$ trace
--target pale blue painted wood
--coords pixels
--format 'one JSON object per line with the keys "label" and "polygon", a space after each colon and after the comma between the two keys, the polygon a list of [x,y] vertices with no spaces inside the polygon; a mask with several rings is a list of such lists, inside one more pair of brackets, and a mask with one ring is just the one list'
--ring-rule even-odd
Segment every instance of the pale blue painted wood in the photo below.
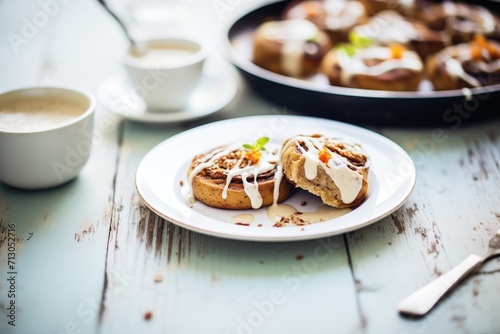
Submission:
{"label": "pale blue painted wood", "polygon": [[[0,271],[0,333],[53,333],[70,332],[93,333],[305,333],[495,333],[500,331],[498,316],[500,283],[498,258],[488,263],[426,317],[418,320],[401,317],[395,309],[399,300],[459,262],[471,252],[482,252],[489,238],[499,226],[498,189],[500,185],[500,126],[499,121],[456,129],[442,126],[448,137],[432,146],[427,146],[435,129],[375,129],[403,146],[415,159],[418,175],[415,191],[402,208],[383,220],[358,231],[326,239],[292,243],[255,243],[224,240],[190,232],[158,218],[144,207],[134,188],[135,169],[143,156],[159,142],[185,129],[219,119],[255,114],[288,113],[285,107],[268,105],[241,83],[241,89],[235,100],[223,112],[192,123],[173,126],[149,126],[124,122],[99,106],[96,123],[98,132],[90,161],[77,180],[63,187],[41,192],[20,191],[0,185],[0,249],[2,256]],[[0,58],[1,88],[32,83],[64,83],[84,87],[95,92],[100,81],[121,68],[117,55],[125,40],[119,29],[94,2],[72,1],[16,56],[11,55],[7,39],[0,39]],[[16,226],[18,314],[16,328],[7,325],[4,314],[7,303],[5,225],[14,222]],[[38,2],[0,2],[0,36],[20,28],[22,16],[31,17],[39,8]],[[194,1],[192,13],[202,17],[194,22],[197,27],[213,27],[203,32],[214,38],[227,17],[218,17],[211,2]],[[253,4],[233,1],[231,14]],[[329,242],[335,251],[317,256]]]}
{"label": "pale blue painted wood", "polygon": [[[107,239],[112,206],[113,182],[116,161],[119,120],[98,108],[96,115],[96,130],[91,157],[77,179],[67,185],[46,191],[21,191],[0,185],[2,227],[16,223],[17,251],[17,311],[16,328],[9,326],[5,320],[0,322],[0,333],[33,333],[90,332],[97,327],[97,314],[101,298]],[[89,1],[81,5],[70,3],[59,6],[59,10],[14,56],[7,47],[2,46],[0,71],[2,75],[0,82],[2,89],[33,84],[57,84],[75,86],[93,90],[99,78],[99,54],[92,52],[94,59],[75,47],[84,46],[89,52],[93,45],[91,40],[80,39],[81,35],[90,37],[98,35],[99,30],[108,26],[106,20],[102,27],[89,25],[88,17],[82,13],[97,6]],[[42,16],[43,9],[38,2],[20,2],[8,1],[1,4],[2,37],[8,31],[19,31],[26,17],[29,21],[36,15]],[[0,304],[6,307],[10,301],[5,292],[6,265],[4,255],[7,244],[3,243],[1,247],[2,256]],[[88,60],[98,72],[94,77],[88,67],[79,64]],[[106,42],[97,40],[97,47]],[[68,25],[66,21],[73,21],[73,25]],[[2,321],[6,317],[2,309]]]}
{"label": "pale blue painted wood", "polygon": [[[110,244],[118,247],[109,249],[108,260],[108,281],[110,292],[102,324],[102,332],[140,331],[145,313],[151,311],[154,317],[147,323],[154,331],[164,329],[169,332],[233,333],[246,330],[273,331],[281,328],[283,319],[298,331],[307,331],[312,321],[325,331],[332,326],[344,332],[351,332],[360,327],[355,292],[342,237],[311,242],[266,244],[224,240],[192,233],[156,218],[138,200],[133,185],[136,166],[139,158],[153,146],[144,138],[163,137],[166,133],[127,125],[122,153],[123,163],[118,170],[117,181],[117,206],[122,209],[117,214],[117,229],[110,235]],[[196,315],[197,321],[189,321],[186,315]],[[324,310],[328,310],[328,318],[323,320]],[[317,286],[324,286],[323,291],[318,294]],[[162,278],[162,282],[154,282],[158,275]],[[128,278],[125,285],[122,281],[123,275]],[[296,260],[298,255],[304,256],[302,260]],[[115,272],[124,273],[115,278]],[[298,315],[288,319],[290,313]],[[346,311],[351,316],[346,319]],[[165,323],[161,319],[171,319]],[[151,132],[148,137],[144,131]]]}

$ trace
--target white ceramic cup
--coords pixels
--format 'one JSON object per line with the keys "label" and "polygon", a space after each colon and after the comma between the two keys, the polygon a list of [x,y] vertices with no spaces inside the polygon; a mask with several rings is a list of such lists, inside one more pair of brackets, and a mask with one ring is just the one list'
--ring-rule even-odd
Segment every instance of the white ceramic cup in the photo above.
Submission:
{"label": "white ceramic cup", "polygon": [[209,52],[207,45],[202,39],[190,36],[176,36],[148,40],[144,43],[146,52],[136,53],[132,48],[128,48],[122,59],[129,78],[133,86],[133,92],[140,97],[152,112],[164,112],[175,111],[186,107],[202,75],[203,67]]}
{"label": "white ceramic cup", "polygon": [[26,87],[0,93],[0,181],[11,186],[27,189],[39,189],[57,186],[65,183],[75,178],[86,163],[89,157],[91,149],[94,124],[94,116],[96,105],[95,98],[89,93],[79,89],[73,89],[61,87]]}

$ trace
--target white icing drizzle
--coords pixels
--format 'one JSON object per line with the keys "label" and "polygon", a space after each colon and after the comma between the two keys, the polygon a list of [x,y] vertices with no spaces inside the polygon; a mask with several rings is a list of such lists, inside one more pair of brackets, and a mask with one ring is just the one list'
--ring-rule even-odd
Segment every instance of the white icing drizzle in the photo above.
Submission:
{"label": "white icing drizzle", "polygon": [[[251,202],[252,208],[256,209],[261,207],[263,203],[262,197],[258,188],[258,175],[272,170],[277,167],[279,156],[279,146],[268,143],[265,151],[261,151],[262,155],[257,164],[248,164],[244,167],[240,167],[244,159],[244,153],[240,157],[233,168],[222,172],[226,175],[226,180],[222,195],[223,200],[227,198],[229,186],[234,177],[240,176],[243,182],[244,190]],[[191,172],[188,176],[188,183],[190,190],[187,197],[190,202],[194,202],[194,198],[192,190],[192,183],[195,176],[206,168],[213,166],[219,158],[229,155],[231,152],[243,151],[242,144],[234,144],[226,147],[216,149],[200,158],[199,163]],[[279,186],[276,180],[281,181],[281,167],[275,174],[275,194],[277,193]],[[278,196],[274,196],[276,201]],[[253,180],[249,181],[250,180],[253,176]]]}
{"label": "white icing drizzle", "polygon": [[[323,169],[336,185],[339,189],[342,201],[347,204],[354,201],[362,187],[363,178],[356,170],[365,169],[369,167],[370,160],[368,155],[362,148],[360,144],[349,142],[343,139],[328,138],[323,136],[315,138],[310,136],[303,136],[299,135],[289,140],[285,145],[282,152],[286,151],[290,145],[296,145],[305,159],[304,167],[306,178],[311,180],[316,177],[319,166]],[[325,147],[326,142],[343,144],[348,150],[361,153],[367,158],[366,164],[362,167],[355,166],[346,158],[332,151]],[[319,159],[318,152],[325,148],[331,156],[326,164]],[[304,144],[307,150],[302,147],[300,143]]]}
{"label": "white icing drizzle", "polygon": [[499,71],[500,71],[500,59],[497,59],[493,61],[488,63],[484,61],[478,61],[473,65],[476,66],[481,71],[485,73],[493,73]]}
{"label": "white icing drizzle", "polygon": [[[389,47],[371,47],[360,50],[350,57],[344,50],[338,50],[337,53],[338,61],[341,68],[341,83],[348,86],[353,75],[362,74],[372,76],[377,76],[395,69],[402,68],[417,72],[423,71],[423,64],[421,59],[416,52],[409,50],[404,51],[401,58],[396,59],[392,57],[392,53]],[[371,59],[384,60],[376,65],[370,66],[366,65],[365,60]]]}
{"label": "white icing drizzle", "polygon": [[317,35],[318,29],[313,23],[307,20],[303,19],[289,19],[291,20],[274,21],[270,21],[262,24],[260,28],[266,37],[272,40],[280,41],[295,40],[307,40]]}
{"label": "white icing drizzle", "polygon": [[399,3],[404,7],[404,11],[407,11],[413,9],[415,5],[415,0],[399,0]]}
{"label": "white icing drizzle", "polygon": [[369,38],[376,44],[386,46],[395,43],[406,44],[410,41],[418,38],[418,33],[414,26],[401,15],[395,11],[389,10],[378,12],[368,23],[356,26],[353,30],[358,35]]}
{"label": "white icing drizzle", "polygon": [[464,96],[466,101],[471,101],[473,98],[472,92],[469,88],[465,87],[462,88],[462,93]]}
{"label": "white icing drizzle", "polygon": [[[472,62],[469,64],[482,73],[494,73],[500,70],[500,59],[491,60],[490,62],[483,60],[473,60],[471,50],[470,43],[463,43],[458,45],[449,47],[440,53],[441,61],[443,62],[445,69],[450,76],[454,78],[460,78],[469,84],[474,87],[478,87],[482,86],[480,82],[477,79],[466,72],[463,67],[463,62]],[[489,53],[485,50],[480,50],[487,53],[484,58],[489,59]]]}
{"label": "white icing drizzle", "polygon": [[303,19],[289,19],[291,20],[273,21],[267,22],[261,25],[259,28],[264,36],[268,39],[277,41],[282,43],[281,56],[281,65],[285,73],[291,76],[300,76],[302,69],[302,59],[304,52],[304,46],[307,41],[317,36],[320,30],[310,21]]}
{"label": "white icing drizzle", "polygon": [[[491,12],[485,8],[480,6],[457,4],[451,1],[443,1],[442,7],[445,15],[449,17],[450,23],[454,29],[465,33],[476,32],[488,34],[495,30],[495,19]],[[452,18],[458,16],[465,17],[469,19],[466,21],[461,20],[457,21]]]}
{"label": "white icing drizzle", "polygon": [[278,202],[280,186],[283,176],[283,171],[281,163],[276,166],[275,179],[275,186],[273,190],[273,205],[276,205]]}
{"label": "white icing drizzle", "polygon": [[327,14],[326,21],[326,25],[329,29],[333,30],[337,30],[353,26],[355,24],[365,15],[365,9],[363,5],[357,1],[345,0],[326,0],[324,3],[324,7]]}
{"label": "white icing drizzle", "polygon": [[302,69],[302,63],[303,53],[305,41],[301,40],[288,40],[284,41],[281,52],[281,64],[283,71],[287,74],[291,76],[297,77],[301,75]]}
{"label": "white icing drizzle", "polygon": [[349,2],[346,0],[328,0],[324,1],[324,7],[326,11],[329,15],[336,16],[342,14],[345,10]]}
{"label": "white icing drizzle", "polygon": [[455,78],[459,77],[460,78],[474,87],[480,87],[481,85],[479,81],[475,78],[467,73],[466,72],[463,68],[463,67],[460,61],[454,58],[451,58],[451,57],[446,59],[444,63],[446,71],[450,74],[451,77]]}
{"label": "white icing drizzle", "polygon": [[445,1],[442,3],[442,7],[444,12],[447,16],[456,16],[458,13],[458,9],[456,5],[453,2],[449,1]]}

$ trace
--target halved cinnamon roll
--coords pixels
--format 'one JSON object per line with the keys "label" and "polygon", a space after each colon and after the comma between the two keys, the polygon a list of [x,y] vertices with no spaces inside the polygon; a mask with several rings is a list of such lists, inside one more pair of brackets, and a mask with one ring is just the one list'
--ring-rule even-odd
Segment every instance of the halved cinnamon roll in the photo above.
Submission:
{"label": "halved cinnamon roll", "polygon": [[313,23],[307,20],[299,19],[294,20],[270,21],[258,26],[254,34],[253,43],[253,62],[257,65],[273,72],[297,78],[306,77],[316,73],[322,58],[331,47],[328,36]]}
{"label": "halved cinnamon roll", "polygon": [[367,19],[367,14],[365,8],[361,2],[354,0],[305,0],[307,1],[292,2],[291,5],[284,10],[283,15],[283,19],[305,19],[312,22],[329,36],[332,44],[348,41],[348,32],[355,26]]}
{"label": "halved cinnamon roll", "polygon": [[487,40],[484,36],[477,34],[473,42],[463,43],[448,47],[427,59],[427,67],[428,75],[436,90],[443,90],[479,87],[500,83],[500,43],[492,40]]}
{"label": "halved cinnamon roll", "polygon": [[331,85],[347,87],[377,90],[400,91],[413,91],[417,90],[424,74],[424,64],[422,60],[416,52],[406,49],[400,45],[392,45],[391,47],[375,46],[364,48],[350,52],[344,48],[334,48],[323,58],[322,70],[328,78]]}
{"label": "halved cinnamon roll", "polygon": [[188,182],[191,190],[190,201],[198,200],[208,206],[225,209],[254,209],[280,202],[289,197],[293,189],[291,185],[283,176],[281,167],[279,163],[279,146],[270,144],[265,148],[261,146],[248,149],[239,143],[217,148],[194,157],[188,171]]}
{"label": "halved cinnamon roll", "polygon": [[312,135],[299,135],[289,139],[283,145],[281,157],[284,174],[288,180],[297,187],[308,191],[315,195],[320,196],[324,203],[337,208],[353,208],[358,206],[367,198],[369,190],[368,176],[370,164],[370,159],[368,155],[363,149],[360,144],[337,138],[316,134]]}

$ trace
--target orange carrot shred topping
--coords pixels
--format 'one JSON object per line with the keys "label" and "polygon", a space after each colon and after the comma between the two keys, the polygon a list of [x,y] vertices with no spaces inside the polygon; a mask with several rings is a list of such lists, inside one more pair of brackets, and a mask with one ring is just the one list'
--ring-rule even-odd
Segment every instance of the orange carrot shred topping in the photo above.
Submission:
{"label": "orange carrot shred topping", "polygon": [[255,150],[246,151],[245,154],[245,158],[246,158],[256,164],[258,163],[262,155],[260,151],[261,150],[253,149]]}
{"label": "orange carrot shred topping", "polygon": [[329,152],[324,146],[322,149],[318,151],[318,159],[325,164],[328,164],[328,162],[332,157],[332,156]]}
{"label": "orange carrot shred topping", "polygon": [[474,37],[474,43],[478,45],[479,47],[484,48],[485,48],[487,44],[488,44],[486,39],[484,35],[479,33],[476,33]]}
{"label": "orange carrot shred topping", "polygon": [[489,57],[495,59],[500,58],[500,49],[495,45],[487,40],[483,34],[476,33],[473,41],[471,44],[471,50],[470,48],[471,56],[472,60],[481,60],[485,57]]}
{"label": "orange carrot shred topping", "polygon": [[389,47],[390,49],[392,58],[397,59],[401,59],[403,56],[404,51],[406,51],[406,48],[402,45],[398,44],[394,44]]}
{"label": "orange carrot shred topping", "polygon": [[480,46],[474,43],[472,45],[471,43],[471,48],[470,50],[471,54],[471,58],[474,60],[480,60],[482,59],[482,55],[481,48]]}

